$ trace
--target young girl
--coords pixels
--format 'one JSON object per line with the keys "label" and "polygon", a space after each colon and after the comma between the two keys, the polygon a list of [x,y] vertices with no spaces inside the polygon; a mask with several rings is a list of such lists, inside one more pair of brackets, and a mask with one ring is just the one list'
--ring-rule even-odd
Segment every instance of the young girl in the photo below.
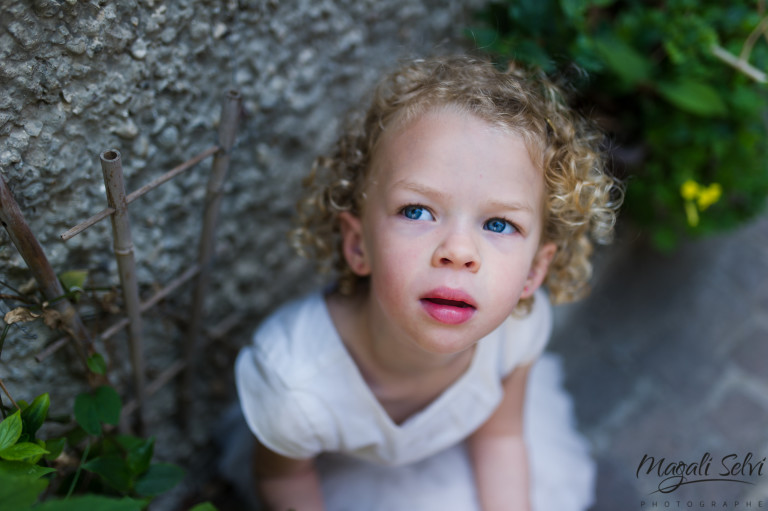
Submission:
{"label": "young girl", "polygon": [[558,304],[582,296],[590,273],[591,240],[606,241],[612,232],[621,191],[604,171],[597,137],[563,102],[560,91],[541,75],[529,75],[513,66],[503,73],[485,61],[463,56],[412,61],[380,83],[367,114],[339,140],[332,156],[318,160],[308,181],[308,194],[300,204],[297,240],[304,252],[338,271],[337,284],[282,307],[265,322],[236,360],[236,378],[242,410],[255,439],[252,483],[268,510],[343,510],[582,510],[590,504],[593,469],[583,441],[572,428],[568,400],[558,387],[552,361],[537,365],[526,392],[531,368],[543,350],[551,330],[550,300]]}

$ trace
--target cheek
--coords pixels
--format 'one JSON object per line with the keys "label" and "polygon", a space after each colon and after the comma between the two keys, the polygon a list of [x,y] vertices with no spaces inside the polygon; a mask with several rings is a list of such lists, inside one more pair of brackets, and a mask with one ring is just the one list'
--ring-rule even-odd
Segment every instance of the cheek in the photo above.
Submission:
{"label": "cheek", "polygon": [[388,231],[382,231],[377,238],[376,243],[371,245],[372,250],[371,257],[372,279],[377,284],[377,288],[390,294],[395,294],[419,275],[420,267],[424,265],[424,255],[427,251],[424,239],[413,238],[405,241],[395,233]]}

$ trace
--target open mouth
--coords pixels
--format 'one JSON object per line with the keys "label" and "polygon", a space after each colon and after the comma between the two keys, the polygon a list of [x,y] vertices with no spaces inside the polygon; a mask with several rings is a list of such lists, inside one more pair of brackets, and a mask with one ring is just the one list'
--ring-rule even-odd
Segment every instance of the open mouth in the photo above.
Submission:
{"label": "open mouth", "polygon": [[463,323],[471,319],[477,311],[477,308],[472,297],[463,291],[447,288],[439,288],[428,293],[420,299],[422,304],[427,314],[440,323],[454,325]]}
{"label": "open mouth", "polygon": [[443,299],[441,298],[425,298],[424,300],[438,305],[465,308],[475,308],[470,304],[463,301]]}

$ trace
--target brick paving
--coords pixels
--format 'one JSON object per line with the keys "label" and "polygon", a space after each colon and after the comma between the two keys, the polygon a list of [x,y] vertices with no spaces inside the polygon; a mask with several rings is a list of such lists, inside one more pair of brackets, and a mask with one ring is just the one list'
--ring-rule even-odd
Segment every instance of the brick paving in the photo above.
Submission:
{"label": "brick paving", "polygon": [[[591,443],[598,466],[597,502],[591,511],[616,511],[673,508],[696,509],[768,509],[768,272],[768,217],[763,217],[733,232],[685,244],[673,254],[663,255],[652,250],[624,227],[615,246],[598,253],[596,278],[592,295],[582,302],[556,308],[556,326],[550,350],[563,355],[567,387],[574,397],[579,426]],[[662,477],[637,470],[645,454],[668,462],[685,462],[691,472],[700,464],[699,473],[685,476],[687,481],[702,479],[727,479],[685,484],[667,493],[657,492]],[[720,476],[727,468],[735,473]]]}

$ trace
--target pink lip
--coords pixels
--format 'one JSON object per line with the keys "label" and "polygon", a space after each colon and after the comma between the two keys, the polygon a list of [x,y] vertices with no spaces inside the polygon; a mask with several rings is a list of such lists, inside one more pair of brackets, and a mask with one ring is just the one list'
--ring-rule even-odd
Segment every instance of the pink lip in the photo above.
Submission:
{"label": "pink lip", "polygon": [[464,323],[474,316],[476,310],[476,304],[473,298],[468,294],[460,290],[445,287],[441,287],[425,293],[420,299],[420,302],[428,314],[434,319],[442,323],[454,325]]}

